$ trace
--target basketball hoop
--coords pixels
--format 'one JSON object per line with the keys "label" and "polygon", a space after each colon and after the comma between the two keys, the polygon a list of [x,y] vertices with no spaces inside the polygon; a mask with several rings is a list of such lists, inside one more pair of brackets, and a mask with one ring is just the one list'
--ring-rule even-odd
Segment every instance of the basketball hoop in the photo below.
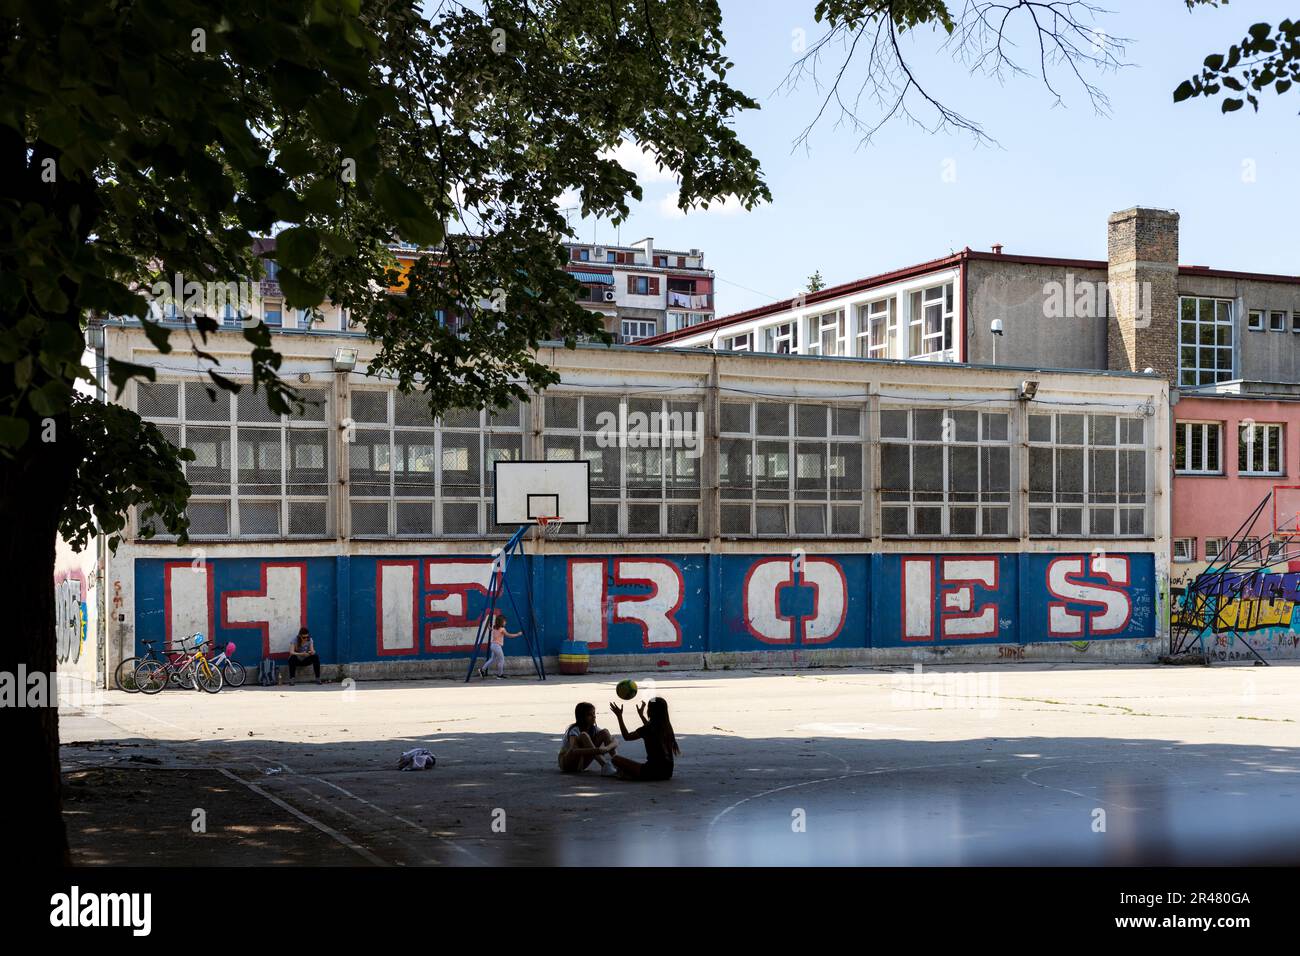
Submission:
{"label": "basketball hoop", "polygon": [[545,538],[559,532],[563,525],[565,520],[563,516],[556,515],[552,516],[539,515],[535,520],[537,525],[539,537]]}

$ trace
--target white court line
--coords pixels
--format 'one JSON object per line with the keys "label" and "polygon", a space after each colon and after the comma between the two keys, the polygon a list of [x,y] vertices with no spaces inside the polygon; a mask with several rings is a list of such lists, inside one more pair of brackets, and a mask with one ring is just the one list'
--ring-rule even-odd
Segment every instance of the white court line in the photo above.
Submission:
{"label": "white court line", "polygon": [[433,832],[422,826],[397,814],[391,812],[351,792],[337,784],[314,775],[296,771],[282,762],[257,753],[257,757],[279,767],[286,772],[313,780],[334,789],[382,814],[403,824],[425,835],[430,836],[454,850],[467,856],[479,865],[486,865],[485,861],[466,848]]}
{"label": "white court line", "polygon": [[[1049,789],[1068,794],[1105,806],[1109,806],[1131,812],[1140,812],[1141,808],[1128,807],[1120,804],[1102,800],[1095,796],[1088,795],[1062,787],[1055,787],[1030,779],[1030,775],[1040,771],[1057,767],[1067,763],[1077,763],[1081,761],[1061,760],[1027,770],[1020,776],[1024,781],[1040,788]],[[1103,760],[1101,761],[1084,761],[1087,762],[1115,762]]]}
{"label": "white court line", "polygon": [[840,775],[795,783],[762,791],[742,799],[722,810],[710,821],[708,831],[710,838],[714,826],[726,815],[746,803],[778,792],[847,779],[854,776],[875,775],[904,771],[933,769],[967,765],[970,761],[961,761],[927,765],[919,765],[907,767],[883,768],[872,770],[854,771]]}
{"label": "white court line", "polygon": [[268,793],[256,785],[244,780],[225,768],[217,768],[220,773],[266,799],[340,843],[379,867],[389,865],[375,854],[351,840],[339,832],[278,798]]}

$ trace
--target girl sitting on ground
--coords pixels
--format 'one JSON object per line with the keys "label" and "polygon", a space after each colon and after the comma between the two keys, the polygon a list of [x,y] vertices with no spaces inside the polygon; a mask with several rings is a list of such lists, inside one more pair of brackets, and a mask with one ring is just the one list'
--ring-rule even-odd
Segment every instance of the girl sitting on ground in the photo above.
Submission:
{"label": "girl sitting on ground", "polygon": [[621,778],[647,781],[671,779],[674,767],[674,757],[680,753],[669,717],[668,706],[665,699],[657,697],[651,699],[648,704],[638,704],[637,711],[643,725],[630,733],[625,726],[622,707],[613,703],[609,704],[612,712],[616,715],[623,738],[628,741],[643,739],[648,759],[643,763],[615,754],[610,756]]}

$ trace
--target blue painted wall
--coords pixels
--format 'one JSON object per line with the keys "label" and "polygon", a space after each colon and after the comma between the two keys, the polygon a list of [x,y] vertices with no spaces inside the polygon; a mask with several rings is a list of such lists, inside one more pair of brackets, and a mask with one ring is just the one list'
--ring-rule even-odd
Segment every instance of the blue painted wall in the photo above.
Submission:
{"label": "blue painted wall", "polygon": [[[1157,624],[1154,558],[1151,554],[815,555],[793,558],[788,552],[765,555],[693,555],[527,556],[510,562],[507,591],[498,603],[515,631],[530,615],[530,601],[544,653],[553,655],[570,636],[588,643],[593,655],[639,653],[665,658],[681,653],[1081,641],[1154,637]],[[201,629],[220,644],[235,642],[237,659],[251,666],[267,654],[282,656],[299,625],[310,627],[323,663],[466,658],[477,621],[488,605],[489,556],[351,556],[344,557],[210,559],[199,567],[180,560],[136,559],[135,615],[137,639],[163,641]],[[507,655],[527,654],[523,641],[507,642]]]}

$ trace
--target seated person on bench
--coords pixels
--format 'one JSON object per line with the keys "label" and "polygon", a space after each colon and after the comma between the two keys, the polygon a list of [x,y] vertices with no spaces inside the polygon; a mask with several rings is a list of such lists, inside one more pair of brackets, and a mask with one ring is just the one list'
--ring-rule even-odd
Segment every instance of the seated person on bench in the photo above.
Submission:
{"label": "seated person on bench", "polygon": [[300,667],[312,666],[317,684],[321,684],[320,669],[320,660],[314,647],[314,643],[307,628],[303,626],[291,645],[288,661],[289,671],[289,683],[293,685],[296,671]]}

